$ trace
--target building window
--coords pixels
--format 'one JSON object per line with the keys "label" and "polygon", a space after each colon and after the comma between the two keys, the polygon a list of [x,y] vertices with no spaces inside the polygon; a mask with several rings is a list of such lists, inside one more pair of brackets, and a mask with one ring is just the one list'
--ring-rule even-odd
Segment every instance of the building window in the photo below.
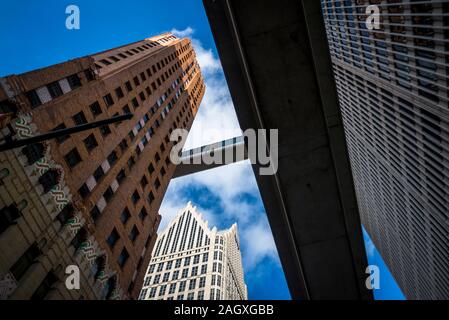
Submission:
{"label": "building window", "polygon": [[117,182],[120,184],[121,184],[126,177],[126,175],[125,170],[122,169],[118,174],[116,177]]}
{"label": "building window", "polygon": [[178,293],[179,292],[184,292],[186,287],[186,281],[181,281],[179,285]]}
{"label": "building window", "polygon": [[134,226],[131,231],[129,235],[129,239],[133,242],[135,241],[139,234],[139,232],[136,226]]}
{"label": "building window", "polygon": [[204,288],[205,286],[206,281],[206,277],[201,277],[199,281],[199,288]]}
{"label": "building window", "polygon": [[82,199],[86,199],[90,194],[90,191],[87,185],[85,184],[83,184],[78,191],[78,192],[80,195]]}
{"label": "building window", "polygon": [[150,175],[155,172],[155,169],[152,163],[150,163],[149,167],[148,165],[148,170],[150,174]]}
{"label": "building window", "polygon": [[133,81],[134,79],[134,83],[136,87],[140,85],[140,82],[137,76],[135,77],[134,77]]}
{"label": "building window", "polygon": [[153,192],[150,192],[148,196],[148,200],[149,204],[152,204],[155,199]]}
{"label": "building window", "polygon": [[156,292],[157,288],[155,287],[153,288],[151,288],[149,296],[149,298],[154,298],[156,296]]}
{"label": "building window", "polygon": [[48,193],[52,188],[56,186],[59,182],[60,175],[58,171],[53,169],[50,169],[38,179],[39,183],[43,186],[44,189],[44,193]]}
{"label": "building window", "polygon": [[137,299],[141,300],[144,300],[146,296],[148,290],[147,289],[143,289],[140,293],[139,298]]}
{"label": "building window", "polygon": [[198,267],[196,266],[192,268],[191,272],[191,276],[197,276],[198,272]]}
{"label": "building window", "polygon": [[62,225],[60,226],[65,226],[70,219],[73,218],[74,214],[74,208],[72,204],[70,203],[66,205],[55,218],[55,221],[60,221],[58,222]]}
{"label": "building window", "polygon": [[113,105],[114,103],[114,101],[111,95],[112,94],[107,94],[107,95],[103,97],[103,99],[107,107],[109,107]]}
{"label": "building window", "polygon": [[41,143],[33,143],[35,144],[30,144],[26,146],[22,149],[22,153],[27,157],[27,161],[30,166],[39,160],[44,157],[45,148],[43,144]]}
{"label": "building window", "polygon": [[3,207],[0,211],[0,234],[2,234],[9,227],[14,224],[16,220],[20,217],[20,213],[16,205],[11,205],[9,206]]}
{"label": "building window", "polygon": [[123,91],[121,87],[119,87],[115,89],[115,92],[118,99],[120,99],[124,97],[124,95]]}
{"label": "building window", "polygon": [[197,296],[197,300],[204,300],[204,291],[199,291]]}
{"label": "building window", "polygon": [[90,215],[94,222],[97,221],[101,214],[101,213],[98,207],[95,205],[90,212]]}
{"label": "building window", "polygon": [[[64,135],[62,136],[58,136],[56,139],[56,141],[60,144],[67,140],[70,136],[68,135]],[[64,129],[66,129],[64,122],[53,129],[52,131],[58,131]]]}
{"label": "building window", "polygon": [[177,270],[173,272],[172,276],[172,280],[177,280],[179,276],[179,271]]}
{"label": "building window", "polygon": [[107,66],[113,64],[111,62],[106,59],[102,59],[101,61],[100,59],[100,62]]}
{"label": "building window", "polygon": [[79,76],[76,74],[70,75],[72,76],[67,77],[67,80],[72,90],[76,90],[74,89],[81,87],[81,82]]}
{"label": "building window", "polygon": [[118,233],[115,228],[114,228],[109,236],[106,240],[111,249],[113,248],[119,239],[120,237]]}
{"label": "building window", "polygon": [[158,274],[159,275],[155,275],[153,282],[153,284],[159,284],[160,280],[160,275]]}
{"label": "building window", "polygon": [[120,218],[120,219],[124,226],[125,224],[126,226],[126,224],[129,220],[131,216],[130,212],[129,212],[128,208],[125,208],[122,212]]}
{"label": "building window", "polygon": [[181,259],[177,259],[175,263],[175,268],[179,268],[181,265]]}
{"label": "building window", "polygon": [[165,296],[166,288],[167,286],[165,285],[161,285],[159,291],[159,295],[161,298],[164,294]]}
{"label": "building window", "polygon": [[99,182],[104,175],[105,174],[103,169],[100,165],[95,171],[93,175],[96,181]]}
{"label": "building window", "polygon": [[203,256],[203,262],[207,262],[208,260],[209,253],[208,255],[208,253],[204,253]]}
{"label": "building window", "polygon": [[84,143],[86,148],[89,152],[96,148],[98,145],[98,144],[95,138],[94,134],[92,134],[87,137],[87,138],[83,140]]}
{"label": "building window", "polygon": [[106,189],[106,190],[104,194],[103,195],[104,198],[107,203],[109,203],[112,198],[114,194],[114,192],[110,186]]}
{"label": "building window", "polygon": [[80,229],[70,243],[75,249],[77,251],[81,246],[87,239],[88,238],[88,234],[85,228],[84,227]]}
{"label": "building window", "polygon": [[83,112],[82,111],[73,116],[73,120],[76,126],[77,125],[82,125],[87,123],[86,117],[85,116]]}
{"label": "building window", "polygon": [[50,271],[44,279],[31,297],[31,300],[43,300],[51,290],[53,286],[58,280],[57,276],[55,275],[53,271]]}
{"label": "building window", "polygon": [[194,292],[190,292],[189,294],[188,292],[187,299],[188,300],[194,300]]}
{"label": "building window", "polygon": [[47,88],[52,98],[54,99],[58,97],[63,95],[63,92],[60,86],[59,82],[54,82],[47,85]]}
{"label": "building window", "polygon": [[146,98],[143,92],[139,93],[139,96],[142,102],[143,102],[147,99]]}
{"label": "building window", "polygon": [[187,278],[188,276],[188,269],[183,269],[182,274],[182,278]]}
{"label": "building window", "polygon": [[136,205],[140,199],[140,196],[137,190],[132,194],[131,200],[132,199],[133,204]]}
{"label": "building window", "polygon": [[118,263],[121,268],[123,268],[125,265],[129,257],[129,254],[125,248],[124,247],[120,254],[118,258]]}
{"label": "building window", "polygon": [[196,286],[196,279],[191,279],[189,285],[189,290],[194,290]]}
{"label": "building window", "polygon": [[69,153],[64,156],[65,161],[66,161],[68,166],[71,168],[75,167],[76,165],[82,161],[80,155],[76,149],[77,148],[73,148]]}
{"label": "building window", "polygon": [[147,211],[145,207],[143,207],[139,213],[139,215],[138,215],[140,219],[140,220],[144,221],[145,219],[148,215]]}
{"label": "building window", "polygon": [[102,114],[102,110],[100,105],[97,100],[97,102],[94,103],[90,105],[90,109],[93,116],[96,117]]}
{"label": "building window", "polygon": [[166,282],[169,280],[170,274],[169,272],[168,272],[164,274],[163,279],[163,280],[161,281]]}
{"label": "building window", "polygon": [[126,139],[124,139],[120,142],[119,146],[121,150],[121,151],[125,151],[128,147],[128,144]]}
{"label": "building window", "polygon": [[198,264],[200,260],[200,255],[195,255],[193,260],[193,264]]}
{"label": "building window", "polygon": [[140,182],[140,183],[142,187],[143,188],[144,188],[148,185],[148,181],[146,177],[147,176],[143,176]]}
{"label": "building window", "polygon": [[91,69],[88,69],[84,71],[84,73],[86,77],[87,81],[89,81],[89,82],[94,80],[95,79],[95,75]]}
{"label": "building window", "polygon": [[177,283],[172,283],[171,285],[170,283],[169,294],[174,294],[176,290]]}
{"label": "building window", "polygon": [[203,264],[201,267],[201,274],[206,274],[207,270],[207,264]]}
{"label": "building window", "polygon": [[108,125],[105,125],[100,127],[100,131],[103,137],[105,137],[109,135],[110,133],[111,135],[111,131]]}
{"label": "building window", "polygon": [[125,84],[125,86],[128,92],[131,92],[133,89],[131,84],[128,80]]}
{"label": "building window", "polygon": [[156,178],[154,185],[157,191],[160,187],[161,185],[161,184],[158,178]]}
{"label": "building window", "polygon": [[131,111],[128,105],[125,105],[122,109],[125,115],[126,114],[130,114],[131,112]]}
{"label": "building window", "polygon": [[128,159],[127,163],[129,168],[131,169],[135,164],[135,160],[133,156],[132,156]]}
{"label": "building window", "polygon": [[29,91],[25,94],[32,108],[35,108],[41,105],[42,105],[42,103],[36,91],[34,90],[30,90],[32,91]]}
{"label": "building window", "polygon": [[132,105],[135,107],[133,108],[138,108],[139,106],[138,100],[135,98],[132,99]]}
{"label": "building window", "polygon": [[115,151],[112,151],[107,158],[108,161],[111,166],[116,163],[116,162],[118,159],[117,155]]}
{"label": "building window", "polygon": [[144,285],[142,286],[149,286],[151,282],[151,276],[147,276],[149,277],[146,277],[144,281]]}

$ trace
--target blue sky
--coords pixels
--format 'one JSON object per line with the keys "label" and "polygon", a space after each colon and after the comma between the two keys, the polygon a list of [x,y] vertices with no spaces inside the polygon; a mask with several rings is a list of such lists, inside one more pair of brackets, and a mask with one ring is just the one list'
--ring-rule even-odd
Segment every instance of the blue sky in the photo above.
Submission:
{"label": "blue sky", "polygon": [[[196,118],[186,147],[193,147],[240,135],[240,130],[218,58],[206,16],[200,1],[161,1],[137,0],[125,1],[51,0],[41,1],[17,0],[2,3],[0,14],[0,62],[0,76],[21,73],[143,39],[149,36],[172,30],[183,36],[192,37],[206,81],[207,91],[199,113]],[[284,276],[251,167],[245,162],[173,180],[170,185],[160,211],[163,216],[162,229],[190,199],[209,221],[209,225],[214,225],[221,229],[227,228],[237,221],[242,245],[245,276],[250,299],[290,299]],[[374,292],[377,299],[395,299],[403,297],[381,258],[365,233],[369,262],[381,267],[381,289]],[[79,6],[81,13],[81,30],[70,30],[65,29],[66,7],[72,4]]]}

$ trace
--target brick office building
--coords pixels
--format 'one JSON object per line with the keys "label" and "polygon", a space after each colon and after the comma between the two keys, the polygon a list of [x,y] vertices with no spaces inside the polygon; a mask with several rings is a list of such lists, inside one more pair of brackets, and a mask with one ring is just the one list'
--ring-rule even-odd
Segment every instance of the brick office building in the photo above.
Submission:
{"label": "brick office building", "polygon": [[[51,298],[137,298],[157,235],[156,233],[160,220],[158,210],[175,167],[169,160],[171,145],[168,137],[174,128],[190,129],[206,88],[189,39],[179,39],[169,33],[96,54],[20,75],[13,75],[0,79],[0,99],[3,111],[17,114],[8,127],[3,128],[2,135],[24,137],[133,112],[132,120],[1,153],[0,161],[1,182],[0,189],[0,205],[2,212],[0,235],[0,290],[7,280],[9,288],[3,297],[25,299],[32,297]],[[95,291],[66,292],[63,279],[66,266],[71,260],[82,264],[82,277]],[[36,223],[35,215],[45,215],[42,210],[54,202],[47,215]],[[58,250],[54,250],[55,235],[66,240],[57,240]],[[43,266],[39,272],[35,271],[36,263]],[[83,253],[86,259],[84,265],[80,260]],[[21,279],[15,279],[13,274],[19,274]],[[73,232],[64,233],[67,228]]]}

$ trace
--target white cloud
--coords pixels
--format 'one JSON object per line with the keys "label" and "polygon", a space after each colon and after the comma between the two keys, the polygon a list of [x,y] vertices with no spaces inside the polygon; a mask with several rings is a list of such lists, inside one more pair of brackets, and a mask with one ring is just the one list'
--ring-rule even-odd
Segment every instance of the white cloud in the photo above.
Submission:
{"label": "white cloud", "polygon": [[245,251],[248,253],[244,255],[245,265],[250,266],[250,268],[254,267],[264,258],[268,256],[269,257],[276,260],[278,259],[276,247],[268,224],[264,220],[260,220],[260,221],[253,224],[244,230],[246,231],[241,235],[241,241],[245,242],[246,246]]}
{"label": "white cloud", "polygon": [[[210,227],[218,225],[220,221],[228,221],[237,222],[242,245],[244,265],[247,272],[252,269],[265,257],[272,258],[278,261],[277,253],[271,232],[263,208],[260,204],[248,201],[243,195],[247,194],[259,199],[257,184],[249,161],[246,161],[171,180],[170,184],[160,210],[162,217],[160,231],[164,228],[186,204],[189,199],[188,194],[193,188],[204,187],[217,199],[219,204],[213,210],[198,207],[199,210],[208,221]],[[201,42],[193,37],[195,31],[189,27],[184,30],[173,29],[172,33],[179,37],[190,37],[196,53],[206,84],[206,92],[186,143],[185,149],[193,148],[242,135],[219,59],[215,57],[212,50],[204,48]]]}
{"label": "white cloud", "polygon": [[180,38],[189,37],[193,35],[194,31],[191,27],[187,27],[187,28],[183,30],[173,29],[171,31],[172,34]]}

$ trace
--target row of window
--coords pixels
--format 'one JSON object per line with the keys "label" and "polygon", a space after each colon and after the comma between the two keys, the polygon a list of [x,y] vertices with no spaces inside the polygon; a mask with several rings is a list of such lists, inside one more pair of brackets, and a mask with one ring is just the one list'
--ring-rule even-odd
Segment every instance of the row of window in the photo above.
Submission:
{"label": "row of window", "polygon": [[[174,270],[173,273],[169,272],[165,272],[164,274],[157,274],[152,277],[151,275],[146,277],[144,282],[146,286],[150,284],[152,279],[154,279],[153,280],[152,284],[156,284],[167,282],[190,277],[194,277],[198,275],[202,275],[207,273],[207,264],[201,265],[201,269],[200,270],[198,265],[191,268],[190,276],[189,273],[189,268],[187,268],[183,269],[181,274],[181,270]],[[170,277],[171,274],[171,279]]]}
{"label": "row of window", "polygon": [[114,63],[135,55],[145,51],[146,50],[162,45],[164,43],[169,42],[169,40],[173,40],[178,39],[174,36],[170,36],[158,40],[143,44],[143,45],[120,52],[115,55],[112,55],[107,58],[102,59],[97,62],[100,62],[95,65],[100,69],[104,66],[108,66]]}
{"label": "row of window", "polygon": [[148,291],[149,291],[148,298],[153,299],[157,297],[161,298],[168,294],[182,293],[186,291],[196,290],[194,289],[198,288],[200,289],[205,287],[206,283],[206,278],[204,275],[203,277],[171,283],[172,284],[163,284],[159,286],[148,289],[146,288],[142,290],[140,294],[139,299],[145,299]]}
{"label": "row of window", "polygon": [[[81,87],[81,81],[77,73],[69,76],[58,81],[53,82],[39,88],[31,90],[25,93],[31,108],[35,108],[41,105],[51,101],[69,92]],[[93,78],[89,71],[86,71],[86,76],[88,80]]]}

